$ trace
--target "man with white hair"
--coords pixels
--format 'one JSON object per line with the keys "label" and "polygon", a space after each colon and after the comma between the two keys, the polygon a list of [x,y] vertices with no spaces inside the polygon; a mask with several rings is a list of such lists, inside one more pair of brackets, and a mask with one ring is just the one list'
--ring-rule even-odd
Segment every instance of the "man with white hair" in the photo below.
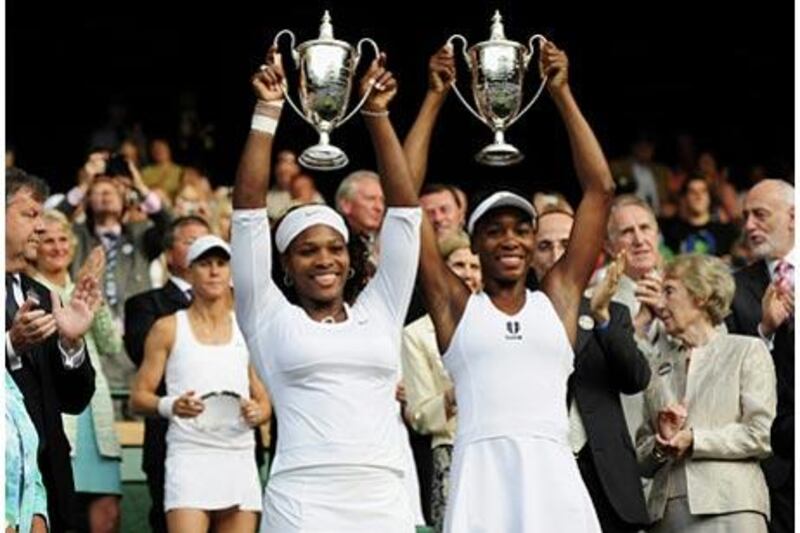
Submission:
{"label": "man with white hair", "polygon": [[770,531],[778,532],[794,531],[794,392],[794,273],[796,266],[794,243],[794,187],[783,180],[768,179],[758,183],[747,193],[744,203],[744,233],[755,262],[735,273],[736,289],[731,314],[726,321],[729,332],[757,336],[764,339],[772,354],[778,380],[778,398],[777,415],[772,427],[771,444],[775,455],[762,463],[770,493],[771,520]]}
{"label": "man with white hair", "polygon": [[335,201],[337,211],[343,215],[352,231],[362,239],[369,253],[370,260],[376,267],[379,253],[377,239],[385,210],[385,203],[379,175],[369,170],[358,170],[348,175],[341,183],[336,192]]}

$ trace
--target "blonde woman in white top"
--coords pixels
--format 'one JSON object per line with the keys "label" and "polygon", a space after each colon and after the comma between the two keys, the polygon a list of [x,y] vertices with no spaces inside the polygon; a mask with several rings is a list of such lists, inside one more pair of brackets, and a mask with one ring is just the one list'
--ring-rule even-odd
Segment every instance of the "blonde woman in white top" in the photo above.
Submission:
{"label": "blonde woman in white top", "polygon": [[[138,413],[162,416],[170,420],[167,436],[168,450],[165,468],[165,508],[169,532],[178,533],[216,531],[255,531],[260,509],[261,491],[255,456],[254,428],[270,419],[271,409],[265,389],[249,365],[249,354],[232,310],[230,279],[230,248],[218,237],[209,235],[198,238],[189,248],[187,258],[194,297],[189,308],[159,319],[153,326],[146,340],[144,360],[138,372],[131,396],[131,405]],[[216,393],[235,398],[232,411],[209,426],[204,398]],[[155,392],[163,375],[166,381],[167,395],[159,398]]]}
{"label": "blonde woman in white top", "polygon": [[655,525],[652,531],[681,533],[732,532],[766,532],[769,513],[769,500],[766,483],[758,461],[770,455],[770,431],[776,408],[776,379],[772,359],[762,339],[726,333],[722,322],[729,309],[734,291],[734,281],[725,264],[719,258],[703,255],[681,255],[666,267],[659,315],[668,334],[659,340],[652,364],[652,378],[645,395],[644,422],[637,434],[637,451],[645,476],[654,478],[647,505]]}

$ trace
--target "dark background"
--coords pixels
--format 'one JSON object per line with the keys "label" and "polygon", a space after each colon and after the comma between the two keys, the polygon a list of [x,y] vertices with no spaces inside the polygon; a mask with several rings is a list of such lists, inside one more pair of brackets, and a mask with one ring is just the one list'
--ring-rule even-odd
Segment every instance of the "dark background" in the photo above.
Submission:
{"label": "dark background", "polygon": [[[400,93],[391,107],[393,120],[402,138],[412,122],[425,89],[427,59],[452,33],[463,33],[472,44],[488,38],[491,15],[498,7],[504,16],[508,38],[524,42],[534,33],[543,33],[570,54],[572,89],[610,158],[626,153],[633,135],[644,129],[657,138],[657,159],[673,164],[675,137],[680,131],[694,134],[699,148],[712,148],[735,180],[743,184],[750,165],[764,163],[773,177],[793,177],[794,63],[793,2],[772,2],[719,4],[679,1],[585,6],[581,4],[502,1],[458,2],[408,1],[363,3],[326,1],[260,2],[251,5],[223,2],[185,4],[163,1],[46,4],[13,0],[7,2],[7,140],[16,149],[18,165],[49,180],[56,190],[67,190],[86,153],[90,132],[104,122],[109,101],[124,101],[131,117],[142,121],[147,135],[175,135],[179,94],[188,90],[197,94],[201,116],[215,125],[215,151],[205,163],[215,184],[231,183],[239,150],[247,133],[253,102],[248,80],[278,29],[291,28],[301,42],[315,37],[323,8],[331,9],[336,37],[352,43],[365,36],[374,38],[385,52],[400,84]],[[433,141],[429,179],[458,183],[471,190],[488,186],[513,185],[524,190],[556,188],[573,196],[576,192],[566,136],[547,94],[509,131],[507,138],[528,156],[522,164],[509,169],[487,169],[472,162],[473,153],[491,140],[490,132],[467,113],[452,94],[446,105]],[[349,153],[352,164],[344,171],[315,175],[319,187],[328,194],[348,170],[373,166],[372,150],[362,123],[357,117],[333,134],[333,141]],[[276,143],[299,150],[315,141],[315,134],[286,107]],[[469,92],[464,64],[459,64],[460,87]],[[532,94],[536,78],[528,76],[527,98]]]}

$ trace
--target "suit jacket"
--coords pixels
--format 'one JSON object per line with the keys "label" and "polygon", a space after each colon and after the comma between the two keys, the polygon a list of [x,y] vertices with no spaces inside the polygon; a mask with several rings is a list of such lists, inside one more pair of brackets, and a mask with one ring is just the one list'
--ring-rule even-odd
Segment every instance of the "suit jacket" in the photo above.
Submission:
{"label": "suit jacket", "polygon": [[[633,337],[634,331],[628,310],[622,304],[612,303],[610,307],[610,324],[606,330],[589,329],[579,326],[575,346],[575,368],[570,380],[570,391],[577,405],[587,437],[592,459],[607,498],[621,519],[630,524],[648,524],[649,520],[642,490],[636,456],[621,404],[620,393],[633,394],[645,390],[650,380],[650,367],[644,356],[638,349]],[[580,309],[580,316],[590,315],[589,300],[583,297]]]}
{"label": "suit jacket", "polygon": [[[777,416],[772,428],[773,448],[776,454],[762,463],[768,484],[772,490],[793,486],[794,469],[793,464],[794,432],[794,328],[790,320],[776,331],[771,352],[777,377],[777,393],[778,397]],[[736,290],[731,308],[732,312],[725,321],[730,332],[754,336],[758,336],[757,327],[762,317],[761,300],[771,280],[766,262],[761,260],[740,270],[735,274]]]}
{"label": "suit jacket", "polygon": [[[87,354],[81,365],[73,369],[66,369],[63,364],[62,354],[58,346],[58,335],[54,334],[21,355],[22,367],[12,371],[6,358],[6,369],[22,392],[26,407],[39,436],[38,463],[47,492],[49,517],[51,521],[51,530],[58,531],[68,528],[74,523],[74,487],[70,456],[70,447],[62,426],[62,413],[77,415],[83,411],[89,403],[95,391],[95,372]],[[47,312],[52,312],[50,290],[24,274],[20,276],[22,289],[25,294],[30,290],[36,292],[41,303],[39,307]],[[13,317],[6,316],[6,332],[11,328]]]}
{"label": "suit jacket", "polygon": [[[151,290],[131,297],[125,303],[125,329],[124,340],[127,354],[138,369],[144,359],[144,349],[146,337],[154,323],[160,318],[186,308],[190,303],[181,289],[170,280],[162,288]],[[149,474],[155,471],[163,471],[166,454],[166,433],[169,421],[159,417],[146,417],[145,423],[142,469]],[[162,379],[156,394],[166,395],[165,383]]]}
{"label": "suit jacket", "polygon": [[685,460],[686,492],[692,514],[720,514],[741,511],[754,511],[769,516],[769,497],[766,483],[758,461],[770,455],[770,428],[775,415],[776,398],[774,365],[762,340],[719,332],[702,349],[693,351],[688,375],[686,364],[687,351],[666,339],[660,341],[658,357],[651,361],[653,376],[645,395],[645,421],[637,434],[637,448],[640,464],[645,474],[654,476],[648,504],[651,517],[655,521],[662,518],[669,495],[669,474],[677,465],[671,461],[660,465],[652,456],[659,413],[663,408],[680,400],[684,381],[688,414],[686,426],[693,428],[694,440],[691,455]]}

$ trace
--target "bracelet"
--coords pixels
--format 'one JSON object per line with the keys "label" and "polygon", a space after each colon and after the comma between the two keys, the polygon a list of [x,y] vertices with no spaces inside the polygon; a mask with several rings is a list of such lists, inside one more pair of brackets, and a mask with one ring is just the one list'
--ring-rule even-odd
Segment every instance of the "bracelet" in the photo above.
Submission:
{"label": "bracelet", "polygon": [[274,136],[278,123],[284,102],[283,100],[266,102],[259,100],[256,104],[251,122],[251,131],[263,133],[267,135]]}
{"label": "bracelet", "polygon": [[372,117],[386,117],[389,115],[389,111],[385,110],[377,112],[367,110],[362,108],[360,111],[361,114],[365,116]]}
{"label": "bracelet", "polygon": [[174,417],[173,407],[178,398],[177,396],[164,396],[159,399],[157,409],[160,416],[168,419]]}

